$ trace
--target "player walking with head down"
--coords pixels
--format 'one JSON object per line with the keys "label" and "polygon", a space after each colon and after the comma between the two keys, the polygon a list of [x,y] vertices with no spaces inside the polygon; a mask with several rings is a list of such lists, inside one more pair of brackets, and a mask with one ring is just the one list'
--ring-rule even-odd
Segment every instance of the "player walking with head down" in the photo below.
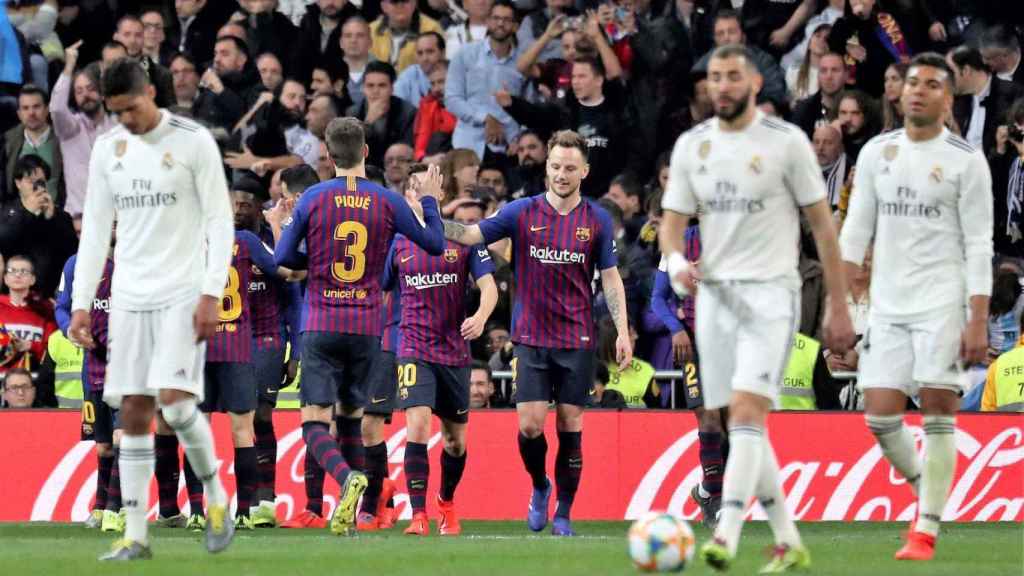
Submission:
{"label": "player walking with head down", "polygon": [[443,254],[445,239],[436,200],[442,195],[440,173],[435,166],[428,172],[421,207],[427,227],[422,226],[405,198],[365,179],[365,159],[368,153],[362,122],[353,118],[338,118],[329,123],[326,133],[327,145],[336,167],[337,178],[315,185],[304,192],[274,252],[277,264],[293,269],[308,269],[306,297],[302,323],[303,373],[301,391],[304,442],[324,469],[343,487],[330,526],[333,533],[349,534],[355,526],[356,506],[368,482],[363,472],[351,470],[329,431],[332,406],[340,400],[342,416],[354,422],[353,430],[338,432],[347,436],[349,445],[361,444],[359,428],[371,367],[378,357],[383,319],[381,309],[381,279],[390,243],[396,233],[401,233],[433,255]]}
{"label": "player walking with head down", "polygon": [[202,381],[205,345],[217,326],[217,310],[226,283],[233,242],[232,210],[218,148],[212,136],[201,126],[160,109],[154,103],[155,91],[141,65],[123,58],[111,64],[104,73],[102,89],[108,110],[118,115],[121,125],[98,139],[92,153],[81,240],[75,272],[69,337],[86,348],[93,348],[89,313],[105,266],[115,217],[118,225],[108,339],[109,359],[103,400],[120,409],[123,432],[119,457],[123,505],[126,512],[125,535],[102,560],[132,560],[152,557],[147,538],[148,487],[154,471],[154,440],[150,429],[158,400],[167,423],[174,429],[208,496],[207,550],[218,553],[230,543],[233,531],[226,494],[218,477],[211,427],[196,407],[203,394]]}
{"label": "player walking with head down", "polygon": [[[876,137],[865,145],[858,159],[853,195],[841,238],[842,256],[851,270],[860,266],[873,238],[874,248],[871,288],[871,313],[860,360],[858,381],[865,393],[866,422],[888,460],[905,478],[918,497],[918,513],[903,548],[896,553],[897,560],[928,560],[933,557],[936,537],[956,465],[955,416],[964,380],[963,365],[984,360],[987,348],[987,321],[992,282],[991,273],[993,217],[990,170],[983,154],[944,127],[944,120],[952,111],[954,74],[940,54],[924,53],[911,60],[901,99],[906,128]],[[920,461],[913,436],[902,422],[908,396],[919,395],[924,427],[924,467]]]}
{"label": "player walking with head down", "polygon": [[616,264],[611,217],[601,207],[580,197],[580,184],[588,172],[586,139],[571,131],[559,131],[548,142],[547,174],[550,186],[545,194],[513,201],[491,217],[471,226],[445,221],[445,236],[463,245],[489,244],[504,238],[512,238],[517,291],[513,311],[512,339],[516,344],[512,364],[514,397],[519,417],[519,450],[533,487],[528,512],[528,527],[537,532],[547,526],[551,485],[545,471],[547,444],[543,428],[550,401],[556,401],[559,446],[556,464],[557,505],[552,528],[553,535],[574,535],[569,515],[579,483],[582,467],[582,434],[583,408],[589,403],[595,370],[592,282],[595,268],[600,271],[603,291],[617,330],[616,358],[623,370],[632,360],[624,288]]}
{"label": "player walking with head down", "polygon": [[[766,511],[777,542],[774,557],[761,573],[778,573],[810,565],[810,558],[786,509],[775,454],[765,434],[766,416],[778,397],[780,383],[798,320],[800,280],[797,270],[798,259],[799,209],[808,217],[822,261],[830,299],[824,330],[828,347],[840,352],[852,344],[853,331],[845,303],[845,285],[824,184],[809,142],[798,127],[765,116],[754,105],[762,80],[748,51],[742,46],[719,47],[710,57],[707,86],[717,115],[681,136],[673,151],[660,234],[661,248],[667,259],[669,276],[677,293],[694,292],[697,278],[704,278],[696,295],[696,334],[705,407],[709,411],[728,406],[730,454],[725,468],[720,519],[713,540],[702,546],[701,555],[714,569],[726,570],[736,554],[747,503],[756,494]],[[700,202],[702,209],[701,222],[702,257],[699,270],[684,259],[682,232]]]}

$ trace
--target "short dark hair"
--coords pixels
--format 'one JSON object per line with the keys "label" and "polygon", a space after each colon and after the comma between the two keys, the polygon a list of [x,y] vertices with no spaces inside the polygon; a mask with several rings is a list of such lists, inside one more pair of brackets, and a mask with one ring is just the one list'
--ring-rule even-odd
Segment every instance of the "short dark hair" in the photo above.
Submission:
{"label": "short dark hair", "polygon": [[137,22],[141,27],[143,24],[140,17],[134,14],[125,14],[118,19],[115,26],[115,31],[120,29],[122,24],[127,21],[132,21]]}
{"label": "short dark hair", "polygon": [[583,158],[584,162],[588,162],[588,147],[585,139],[579,134],[571,130],[561,130],[554,133],[549,140],[547,148],[549,154],[555,147],[572,148],[579,150]]}
{"label": "short dark hair", "polygon": [[1017,98],[1010,107],[1007,113],[1007,121],[1017,124],[1024,125],[1024,97]]}
{"label": "short dark hair", "polygon": [[26,254],[16,254],[6,259],[9,266],[11,262],[17,261],[21,261],[26,262],[32,269],[34,275],[37,269],[35,259],[30,256]]}
{"label": "short dark hair", "polygon": [[22,96],[39,96],[43,101],[44,105],[48,105],[47,98],[47,94],[39,87],[33,84],[24,84],[19,91],[18,96],[19,101]]}
{"label": "short dark hair", "polygon": [[755,72],[759,72],[754,59],[753,54],[750,49],[743,45],[732,44],[718,47],[713,50],[710,59],[714,59],[723,60],[738,57],[743,59],[749,71]]}
{"label": "short dark hair", "polygon": [[353,168],[363,161],[363,148],[366,144],[364,124],[359,119],[351,117],[340,117],[332,120],[328,125],[325,132],[325,138],[330,155],[336,167],[344,169]]}
{"label": "short dark hair", "polygon": [[429,37],[433,37],[436,41],[440,52],[444,53],[446,49],[446,44],[445,39],[443,35],[435,31],[428,31],[419,34],[419,38]]}
{"label": "short dark hair", "polygon": [[909,76],[909,70],[915,67],[925,66],[938,69],[945,72],[947,76],[946,86],[951,93],[955,93],[955,74],[944,57],[936,52],[923,52],[913,57],[910,62],[908,72]]}
{"label": "short dark hair", "polygon": [[103,72],[102,81],[102,93],[104,98],[125,95],[140,95],[150,83],[149,77],[141,64],[131,58],[118,58]]}
{"label": "short dark hair", "polygon": [[510,0],[495,0],[492,5],[489,14],[492,14],[496,8],[501,7],[507,8],[515,12],[515,8]]}
{"label": "short dark hair", "polygon": [[961,45],[953,49],[950,53],[950,58],[957,68],[962,68],[967,65],[976,70],[983,71],[987,73],[991,73],[991,69],[984,61],[979,49],[965,45]]}
{"label": "short dark hair", "polygon": [[482,370],[486,371],[488,380],[492,380],[492,371],[489,364],[478,359],[473,359],[471,366],[471,370]]}
{"label": "short dark hair", "polygon": [[386,75],[389,79],[391,84],[395,83],[397,75],[395,69],[392,65],[386,62],[378,61],[371,61],[366,66],[364,72],[364,78],[369,74],[374,73]]}
{"label": "short dark hair", "polygon": [[614,224],[617,224],[622,227],[624,223],[624,214],[621,208],[613,201],[607,198],[602,198],[598,200],[598,204],[609,214]]}
{"label": "short dark hair", "polygon": [[588,65],[596,76],[600,76],[602,79],[606,77],[605,67],[599,58],[587,55],[588,56],[577,57],[573,63],[574,65],[579,64]]}
{"label": "short dark hair", "polygon": [[638,197],[642,196],[643,192],[639,182],[631,173],[620,173],[613,178],[609,184],[609,188],[613,185],[617,185],[621,187],[625,194],[632,197]]}
{"label": "short dark hair", "polygon": [[997,24],[984,30],[980,36],[979,44],[981,48],[986,48],[990,47],[1010,50],[1015,51],[1020,50],[1020,42],[1012,28],[1001,24]]}
{"label": "short dark hair", "polygon": [[167,63],[171,66],[175,61],[179,59],[183,59],[199,71],[195,60],[189,53],[185,52],[175,52]]}
{"label": "short dark hair", "polygon": [[24,368],[16,367],[7,370],[2,381],[4,385],[5,390],[7,386],[7,380],[12,376],[23,376],[27,377],[32,385],[35,386],[35,383],[33,379],[31,372]]}
{"label": "short dark hair", "polygon": [[51,168],[45,160],[36,154],[28,154],[18,158],[12,171],[12,176],[14,180],[19,180],[32,174],[37,169],[41,169],[46,179],[49,180],[51,173]]}
{"label": "short dark hair", "polygon": [[349,69],[347,64],[342,58],[323,58],[314,66],[314,70],[319,69],[323,70],[327,75],[332,85],[339,80],[343,80],[347,83],[349,76]]}
{"label": "short dark hair", "polygon": [[248,59],[249,55],[249,49],[248,45],[244,40],[232,35],[227,35],[216,39],[215,45],[224,42],[230,42],[234,44],[235,48],[245,55]]}
{"label": "short dark hair", "polygon": [[127,54],[127,48],[122,42],[115,40],[110,40],[103,44],[101,50],[101,54],[103,50],[113,49],[117,49],[124,50]]}
{"label": "short dark hair", "polygon": [[741,13],[732,9],[720,9],[713,19],[712,28],[721,20],[735,20],[742,25]]}
{"label": "short dark hair", "polygon": [[255,198],[264,199],[268,197],[267,190],[259,180],[253,176],[246,175],[239,178],[231,185],[230,190],[232,193],[239,192],[249,194]]}
{"label": "short dark hair", "polygon": [[281,182],[286,185],[290,192],[294,194],[300,194],[309,188],[321,182],[316,172],[310,165],[304,163],[282,170],[280,178]]}
{"label": "short dark hair", "polygon": [[318,94],[320,95],[313,96],[309,103],[321,98],[326,98],[331,109],[336,117],[342,114],[345,110],[344,105],[340,98],[333,94]]}

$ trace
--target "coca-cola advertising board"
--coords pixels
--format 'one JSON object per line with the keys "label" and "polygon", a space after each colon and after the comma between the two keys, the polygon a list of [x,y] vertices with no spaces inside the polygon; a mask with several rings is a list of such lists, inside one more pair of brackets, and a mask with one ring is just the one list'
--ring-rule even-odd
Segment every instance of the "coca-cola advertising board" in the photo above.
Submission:
{"label": "coca-cola advertising board", "polygon": [[[600,520],[633,519],[652,509],[665,509],[692,520],[699,512],[687,495],[701,476],[695,418],[688,412],[631,412],[591,411],[585,417],[583,477],[574,508],[574,518]],[[916,504],[910,490],[883,458],[859,413],[780,413],[770,416],[769,433],[779,459],[790,508],[799,520],[865,521],[908,520],[914,516]],[[4,464],[0,480],[0,521],[80,521],[86,518],[95,494],[96,460],[92,442],[78,442],[78,413],[54,411],[40,412],[19,411],[0,413],[0,459]],[[943,516],[946,521],[1024,521],[1024,416],[1005,414],[959,414],[956,437],[959,458],[951,493]],[[456,499],[460,516],[471,519],[523,519],[531,486],[517,450],[517,418],[512,411],[474,411],[469,423],[468,462]],[[284,411],[274,415],[278,442],[277,471],[278,517],[287,518],[304,508],[303,470],[305,453],[298,412]],[[403,517],[410,517],[402,467],[405,441],[404,419],[398,413],[387,431],[390,472],[398,487],[397,502]],[[235,488],[229,423],[225,416],[214,415],[214,428],[221,465],[220,473],[230,494]],[[439,484],[441,443],[437,424],[429,445],[431,468],[429,491],[435,492]],[[552,472],[557,443],[552,415],[547,423],[549,468]],[[329,478],[325,487],[326,513],[333,509],[338,486]],[[907,419],[920,445],[922,434],[919,416]],[[155,480],[150,496],[151,514],[157,513]],[[183,476],[178,496],[182,506],[187,507]],[[749,513],[756,519],[765,517],[756,503]]]}

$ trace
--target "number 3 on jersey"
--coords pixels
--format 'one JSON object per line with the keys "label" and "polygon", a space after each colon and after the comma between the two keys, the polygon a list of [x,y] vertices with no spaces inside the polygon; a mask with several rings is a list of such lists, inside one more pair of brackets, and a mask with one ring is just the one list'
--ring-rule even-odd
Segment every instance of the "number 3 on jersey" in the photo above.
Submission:
{"label": "number 3 on jersey", "polygon": [[332,266],[332,274],[339,282],[346,283],[358,282],[364,277],[366,265],[366,257],[365,252],[368,240],[368,234],[365,225],[356,221],[346,221],[337,225],[334,232],[334,241],[347,241],[342,260],[334,262]]}
{"label": "number 3 on jersey", "polygon": [[240,282],[239,275],[235,267],[229,267],[228,281],[221,300],[221,308],[218,317],[220,323],[236,321],[242,315],[242,297],[240,291]]}

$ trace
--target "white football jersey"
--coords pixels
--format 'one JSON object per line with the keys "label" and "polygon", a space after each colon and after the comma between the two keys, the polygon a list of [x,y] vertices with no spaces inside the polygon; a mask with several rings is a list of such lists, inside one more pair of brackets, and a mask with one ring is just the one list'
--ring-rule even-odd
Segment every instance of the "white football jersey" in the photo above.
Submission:
{"label": "white football jersey", "polygon": [[840,235],[840,248],[844,260],[861,264],[873,238],[874,244],[870,297],[870,317],[893,323],[922,321],[953,307],[966,307],[968,295],[990,295],[992,286],[993,226],[993,205],[991,175],[985,156],[961,138],[944,129],[938,137],[924,142],[911,142],[903,129],[872,138],[859,154],[849,210]]}
{"label": "white football jersey", "polygon": [[113,304],[119,309],[137,311],[162,309],[203,294],[221,297],[226,283],[234,239],[232,208],[220,153],[211,133],[194,122],[162,110],[158,126],[144,135],[133,135],[121,125],[100,137],[92,150],[88,186],[83,216],[83,227],[75,273],[72,309],[90,310],[108,251],[113,222],[117,221],[117,243],[114,251],[115,269],[111,288]]}
{"label": "white football jersey", "polygon": [[755,118],[745,130],[734,132],[720,131],[718,118],[707,120],[681,136],[672,152],[669,179],[662,205],[666,209],[685,214],[696,214],[698,202],[701,206],[700,227],[702,247],[700,269],[705,281],[783,281],[797,287],[800,283],[798,271],[799,249],[799,207],[809,206],[826,198],[824,181],[810,142],[800,128],[757,111]]}

